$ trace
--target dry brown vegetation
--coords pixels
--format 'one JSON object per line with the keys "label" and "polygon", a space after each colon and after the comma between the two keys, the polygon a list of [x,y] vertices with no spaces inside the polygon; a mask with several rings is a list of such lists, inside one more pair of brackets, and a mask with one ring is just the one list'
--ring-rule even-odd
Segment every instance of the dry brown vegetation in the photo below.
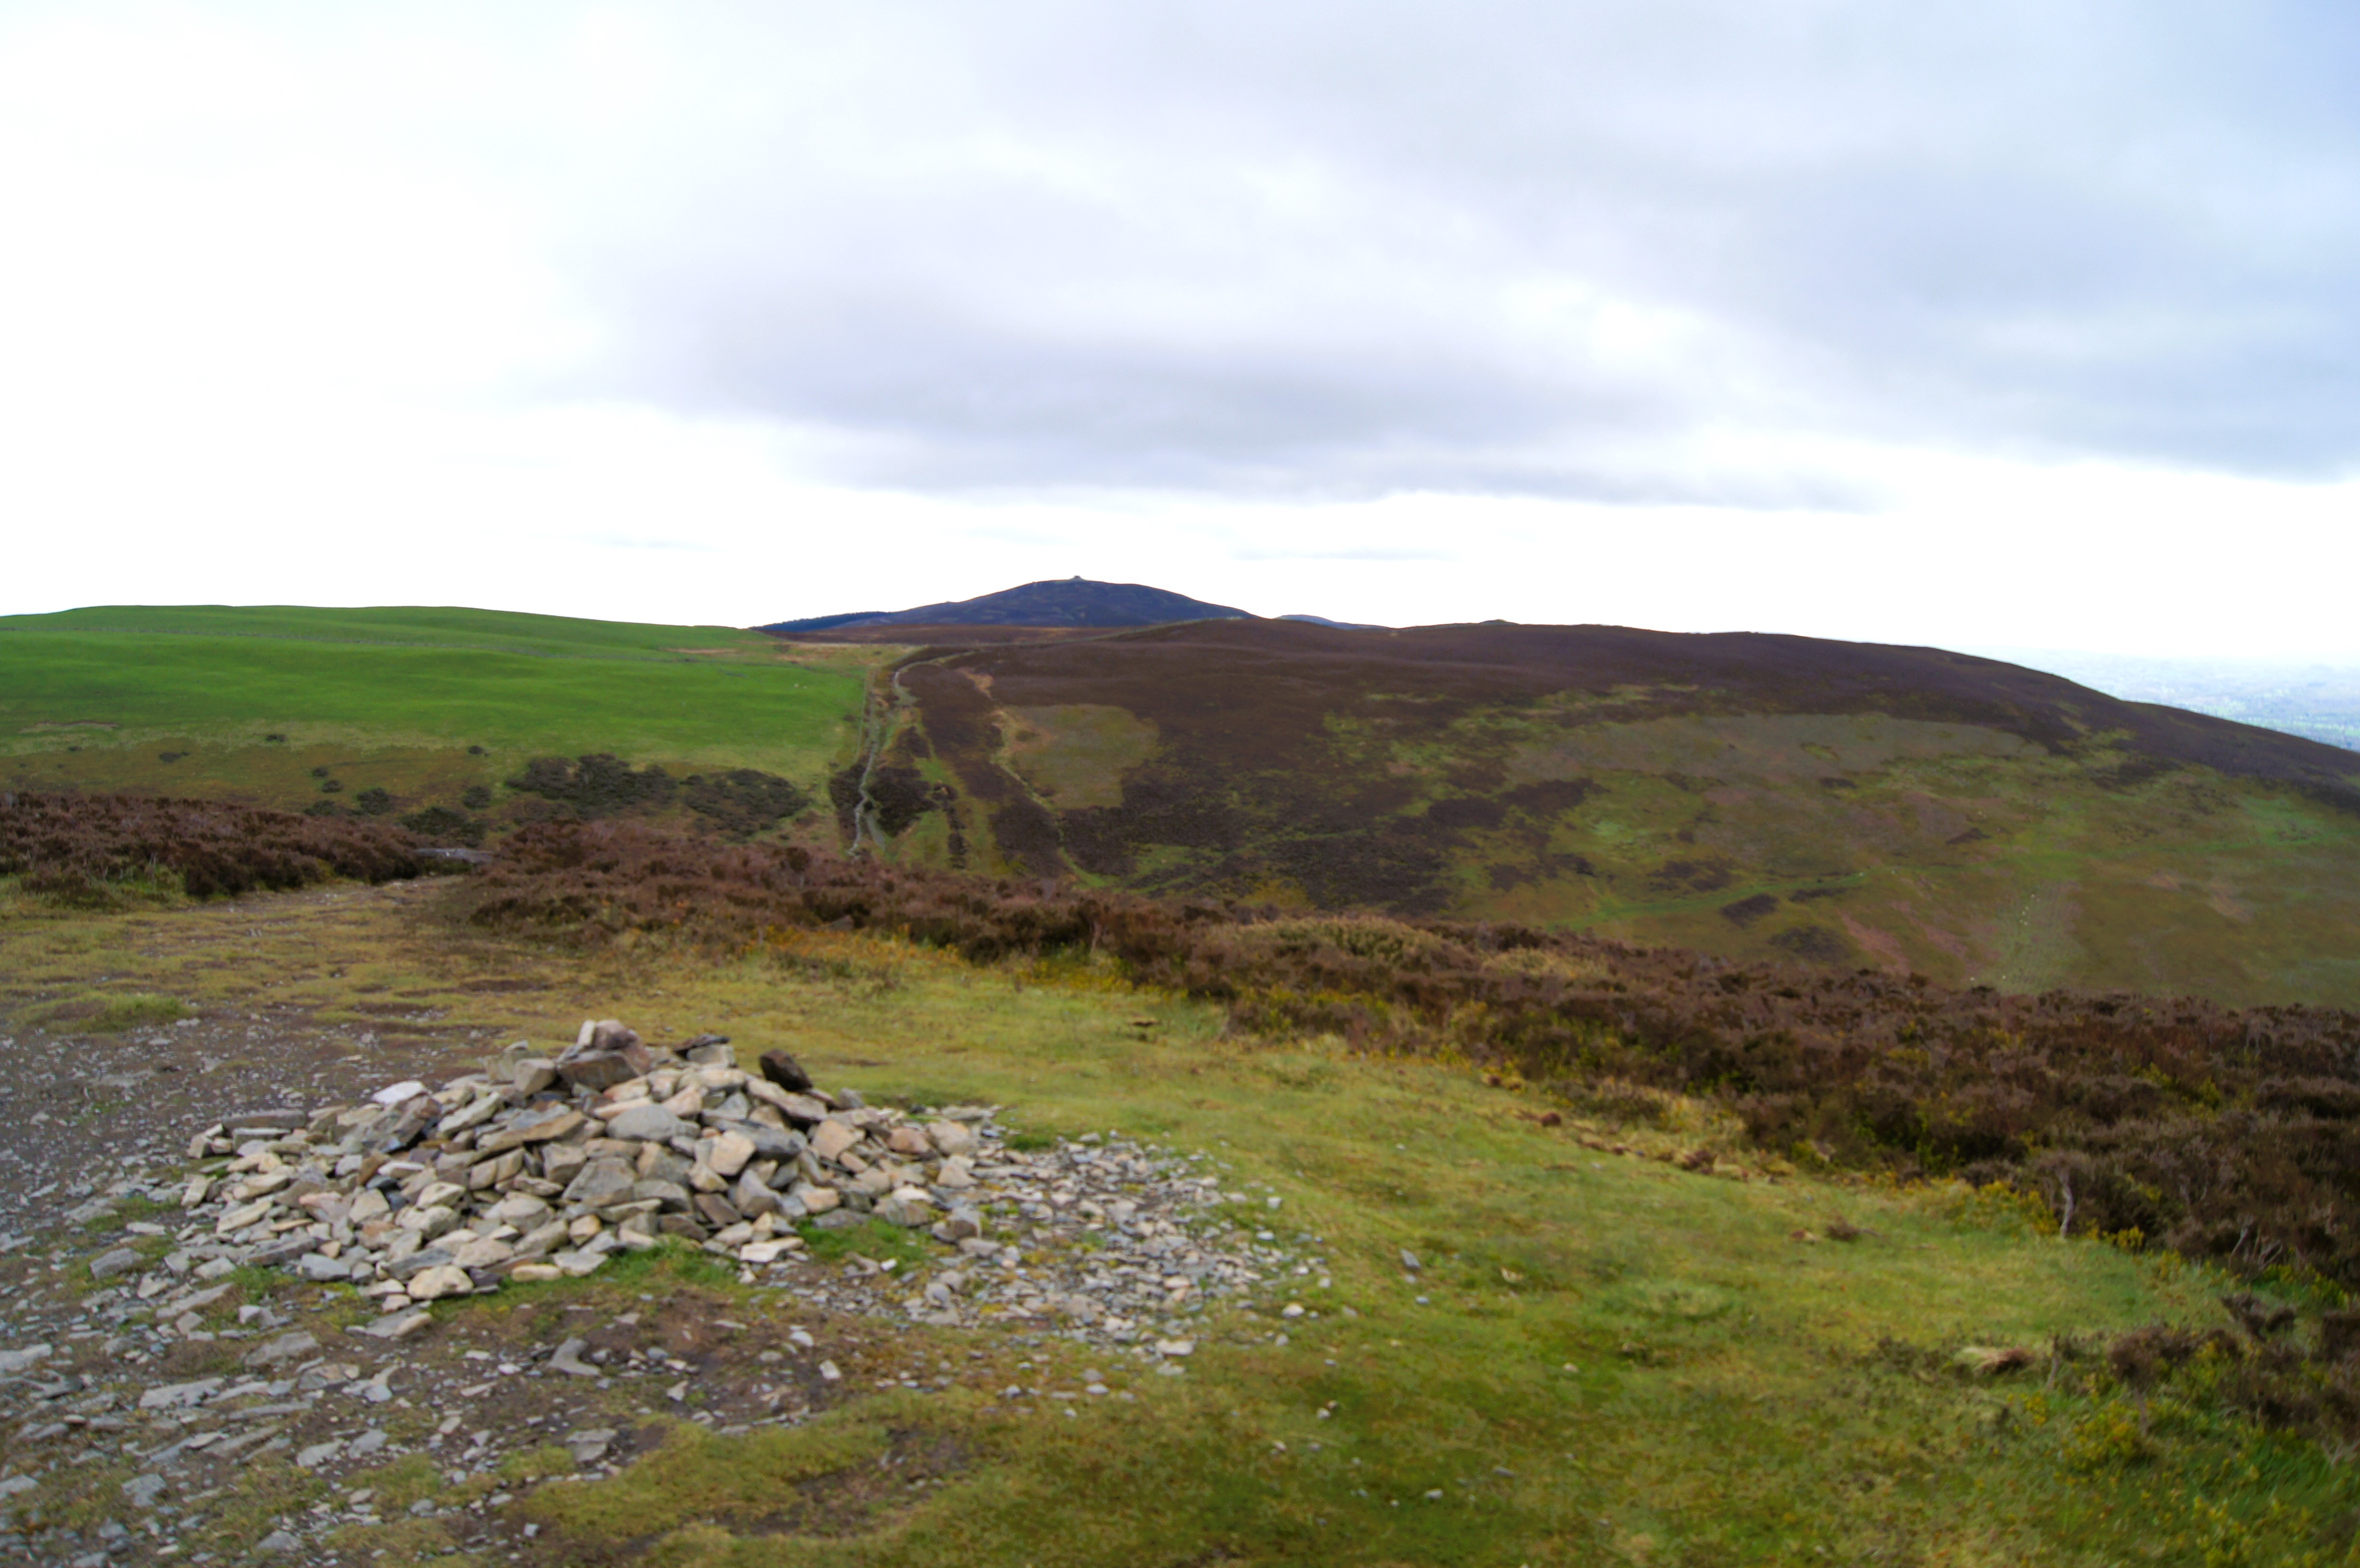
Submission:
{"label": "dry brown vegetation", "polygon": [[416,836],[390,824],[345,817],[319,817],[188,800],[0,792],[0,875],[18,876],[28,891],[78,900],[106,898],[128,884],[172,885],[195,897],[292,888],[338,877],[376,883],[421,875],[431,866]]}
{"label": "dry brown vegetation", "polygon": [[469,894],[475,921],[603,936],[636,928],[745,941],[770,929],[827,925],[893,932],[984,960],[1076,949],[1111,956],[1135,982],[1226,1002],[1238,1027],[1263,1032],[1330,1032],[1373,1050],[1451,1051],[1567,1090],[1606,1079],[1710,1097],[1735,1112],[1762,1147],[1805,1160],[2005,1182],[2042,1196],[2070,1234],[2129,1233],[2255,1275],[2281,1268],[2354,1283],[2360,1271],[2360,1015],[2301,1006],[2230,1009],[2198,999],[1949,990],[1915,976],[1793,966],[1757,966],[1513,925],[1287,916],[1231,903],[1159,901],[1037,881],[986,880],[903,870],[767,845],[724,846],[665,837],[623,824],[551,824],[519,833]]}
{"label": "dry brown vegetation", "polygon": [[[1312,903],[1435,913],[1449,902],[1467,833],[1512,825],[1533,833],[1535,866],[1550,823],[1581,800],[1582,783],[1512,786],[1505,760],[1451,726],[1481,711],[1570,702],[1622,723],[1698,715],[1867,714],[1968,725],[2018,738],[2048,755],[2077,755],[2103,735],[2120,742],[2124,759],[2104,780],[2118,789],[2188,766],[2277,784],[2344,813],[2360,811],[2349,755],[2311,741],[2180,710],[2119,701],[2052,675],[1950,651],[1748,633],[1690,635],[1609,626],[1441,626],[1372,633],[1259,620],[1211,620],[1078,639],[980,639],[954,627],[903,663],[900,679],[922,709],[924,743],[981,809],[995,843],[1010,864],[1040,875],[1075,867],[1163,894],[1235,889],[1274,876],[1302,887]],[[1000,711],[1073,704],[1120,707],[1152,726],[1161,741],[1152,758],[1125,774],[1120,804],[1052,810],[1000,766]],[[1419,811],[1417,781],[1338,744],[1338,722],[1394,746],[1442,746],[1451,754],[1450,796]],[[1146,871],[1157,848],[1185,852],[1176,862]],[[1574,856],[1552,874],[1592,876]]]}

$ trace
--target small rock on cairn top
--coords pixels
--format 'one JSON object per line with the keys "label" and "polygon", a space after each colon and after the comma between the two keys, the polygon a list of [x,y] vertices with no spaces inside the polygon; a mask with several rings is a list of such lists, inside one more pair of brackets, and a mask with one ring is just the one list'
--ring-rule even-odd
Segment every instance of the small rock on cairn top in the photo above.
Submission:
{"label": "small rock on cairn top", "polygon": [[774,1050],[763,1053],[759,1060],[760,1068],[765,1079],[788,1093],[808,1093],[814,1089],[814,1082],[807,1071],[791,1055],[783,1051]]}

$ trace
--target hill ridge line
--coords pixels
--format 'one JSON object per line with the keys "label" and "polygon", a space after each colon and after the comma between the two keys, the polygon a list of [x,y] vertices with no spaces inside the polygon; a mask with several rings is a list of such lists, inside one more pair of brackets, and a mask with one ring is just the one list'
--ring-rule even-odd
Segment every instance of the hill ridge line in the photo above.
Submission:
{"label": "hill ridge line", "polygon": [[192,630],[161,627],[79,626],[70,629],[0,627],[0,635],[60,636],[92,634],[195,637],[231,640],[284,641],[345,647],[378,647],[448,651],[479,651],[545,659],[635,662],[694,662],[691,658],[669,657],[661,653],[597,652],[571,652],[485,644],[426,642],[385,638],[349,638],[284,633]]}

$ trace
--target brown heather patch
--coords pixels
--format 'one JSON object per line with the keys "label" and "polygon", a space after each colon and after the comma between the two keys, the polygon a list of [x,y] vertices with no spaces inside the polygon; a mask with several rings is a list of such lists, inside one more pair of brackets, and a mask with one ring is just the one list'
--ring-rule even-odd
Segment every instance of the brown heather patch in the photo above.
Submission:
{"label": "brown heather patch", "polygon": [[416,836],[388,824],[341,817],[318,817],[190,800],[0,792],[0,875],[20,875],[27,890],[71,899],[105,899],[122,884],[170,879],[194,897],[236,894],[261,888],[287,890],[338,877],[376,883],[421,876],[431,866]]}
{"label": "brown heather patch", "polygon": [[1135,983],[1227,1003],[1234,1026],[1264,1035],[1331,1033],[1369,1050],[1452,1052],[1572,1094],[1600,1079],[1711,1098],[1737,1114],[1760,1146],[1808,1161],[2008,1184],[2040,1196],[2071,1234],[2130,1234],[2253,1274],[2285,1269],[2360,1282],[2360,1015],[2302,1006],[2232,1009],[2199,999],[1950,990],[1916,976],[1727,961],[1510,924],[1295,917],[1236,903],[1157,900],[1041,881],[971,878],[833,859],[800,848],[694,843],[621,824],[552,824],[521,831],[467,893],[469,918],[484,926],[608,936],[627,931],[672,931],[735,943],[783,929],[829,926],[896,934],[985,961],[1080,950],[1114,957]]}

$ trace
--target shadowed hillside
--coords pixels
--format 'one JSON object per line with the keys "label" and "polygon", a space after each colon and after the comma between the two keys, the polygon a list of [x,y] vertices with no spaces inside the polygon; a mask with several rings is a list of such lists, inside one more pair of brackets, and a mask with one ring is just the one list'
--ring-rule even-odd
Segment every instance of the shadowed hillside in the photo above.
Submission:
{"label": "shadowed hillside", "polygon": [[865,767],[901,792],[896,857],[1310,905],[1526,920],[1744,955],[1902,969],[2022,990],[2068,984],[2206,992],[2226,1000],[2360,1000],[2360,965],[2341,935],[2360,920],[2360,799],[2352,756],[2302,739],[2185,712],[2115,700],[2050,675],[1944,651],[1752,634],[1687,636],[1621,628],[1473,626],[1349,632],[1292,622],[1203,622],[1083,638],[922,649],[896,672],[897,724]]}
{"label": "shadowed hillside", "polygon": [[1248,613],[1146,585],[1094,582],[1078,578],[1039,582],[965,601],[940,603],[897,612],[866,612],[781,622],[759,629],[777,635],[855,631],[881,627],[985,626],[1066,627],[1139,627],[1204,619],[1251,619]]}

